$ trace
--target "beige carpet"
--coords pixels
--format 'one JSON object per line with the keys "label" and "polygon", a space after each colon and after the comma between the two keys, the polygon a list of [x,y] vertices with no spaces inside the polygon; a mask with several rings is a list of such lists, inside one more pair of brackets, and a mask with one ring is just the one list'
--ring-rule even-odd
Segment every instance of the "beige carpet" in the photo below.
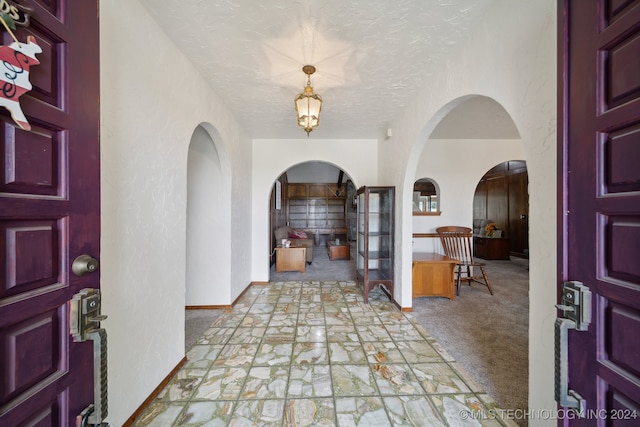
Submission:
{"label": "beige carpet", "polygon": [[485,285],[475,284],[471,286],[463,285],[459,295],[452,301],[442,298],[421,297],[414,300],[413,314],[424,327],[483,387],[498,403],[505,410],[527,409],[528,387],[528,321],[529,299],[528,260],[513,257],[510,261],[490,261],[478,260],[486,263],[486,269],[494,294],[490,295]]}

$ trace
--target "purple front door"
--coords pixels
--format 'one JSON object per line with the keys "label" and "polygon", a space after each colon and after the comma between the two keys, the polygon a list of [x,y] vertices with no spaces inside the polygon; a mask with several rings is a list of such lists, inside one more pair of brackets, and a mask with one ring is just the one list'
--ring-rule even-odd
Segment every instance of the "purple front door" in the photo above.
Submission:
{"label": "purple front door", "polygon": [[[23,0],[18,3],[33,8],[29,27],[19,27],[15,34],[22,44],[32,35],[43,51],[36,56],[40,63],[29,70],[33,90],[19,98],[22,109],[31,126],[30,132],[19,128],[4,109],[0,107],[0,160],[4,171],[0,183],[0,425],[68,426],[77,424],[76,416],[93,401],[92,342],[75,343],[69,333],[69,300],[82,288],[99,288],[99,271],[81,276],[71,273],[73,260],[84,253],[98,259],[100,252],[99,130],[99,61],[98,0]],[[3,45],[11,44],[13,38],[3,29],[2,34]]]}
{"label": "purple front door", "polygon": [[563,137],[560,151],[562,174],[560,189],[562,197],[561,258],[561,280],[580,281],[592,291],[592,321],[587,331],[569,331],[569,387],[586,401],[585,418],[561,421],[569,425],[640,425],[640,0],[564,0],[559,17],[564,34],[559,34],[562,61],[560,84],[563,98],[559,134]]}

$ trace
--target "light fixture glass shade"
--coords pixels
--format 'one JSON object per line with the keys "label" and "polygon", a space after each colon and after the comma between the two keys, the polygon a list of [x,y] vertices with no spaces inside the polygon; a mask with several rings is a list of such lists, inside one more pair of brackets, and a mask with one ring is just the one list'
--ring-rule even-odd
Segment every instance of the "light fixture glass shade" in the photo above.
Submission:
{"label": "light fixture glass shade", "polygon": [[307,75],[307,83],[304,89],[304,92],[297,95],[295,99],[295,103],[298,125],[306,131],[308,136],[311,131],[319,125],[320,115],[322,104],[322,98],[318,95],[313,93],[313,89],[310,83],[310,74],[314,73],[316,69],[310,66],[306,66],[303,69]]}

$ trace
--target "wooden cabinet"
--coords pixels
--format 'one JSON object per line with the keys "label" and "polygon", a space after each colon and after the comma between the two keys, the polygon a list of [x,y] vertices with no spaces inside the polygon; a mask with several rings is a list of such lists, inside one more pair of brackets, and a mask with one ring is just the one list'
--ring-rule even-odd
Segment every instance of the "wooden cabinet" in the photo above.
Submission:
{"label": "wooden cabinet", "polygon": [[289,247],[283,247],[279,246],[275,248],[276,252],[276,272],[293,271],[305,272],[306,264],[305,266],[306,254],[306,247],[293,246]]}
{"label": "wooden cabinet", "polygon": [[341,259],[346,260],[350,260],[350,246],[347,242],[343,242],[336,244],[335,241],[327,241],[326,243],[329,259],[331,261]]}
{"label": "wooden cabinet", "polygon": [[424,252],[422,253],[413,253],[412,274],[412,298],[427,296],[440,296],[454,300],[454,270],[458,260],[456,260],[437,253]]}
{"label": "wooden cabinet", "polygon": [[365,303],[368,303],[369,290],[378,285],[384,285],[393,301],[394,289],[394,187],[361,187],[357,192],[357,222],[356,281],[358,286],[363,285]]}
{"label": "wooden cabinet", "polygon": [[474,236],[474,257],[481,258],[487,260],[510,260],[510,243],[508,238],[504,237],[496,238],[498,237],[484,237]]}

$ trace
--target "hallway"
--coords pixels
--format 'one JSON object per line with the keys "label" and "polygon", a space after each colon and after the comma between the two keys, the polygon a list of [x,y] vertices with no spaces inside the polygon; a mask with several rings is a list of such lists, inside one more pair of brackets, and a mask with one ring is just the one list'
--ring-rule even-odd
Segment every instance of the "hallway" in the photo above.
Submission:
{"label": "hallway", "polygon": [[221,315],[187,354],[188,362],[134,425],[151,426],[203,425],[212,426],[299,426],[306,425],[369,426],[404,425],[421,426],[456,425],[474,413],[480,424],[489,426],[516,425],[513,421],[493,419],[495,403],[484,391],[428,334],[410,313],[400,313],[378,289],[370,295],[370,305],[363,304],[361,292],[352,281],[314,282],[291,281],[250,286],[231,312]]}

